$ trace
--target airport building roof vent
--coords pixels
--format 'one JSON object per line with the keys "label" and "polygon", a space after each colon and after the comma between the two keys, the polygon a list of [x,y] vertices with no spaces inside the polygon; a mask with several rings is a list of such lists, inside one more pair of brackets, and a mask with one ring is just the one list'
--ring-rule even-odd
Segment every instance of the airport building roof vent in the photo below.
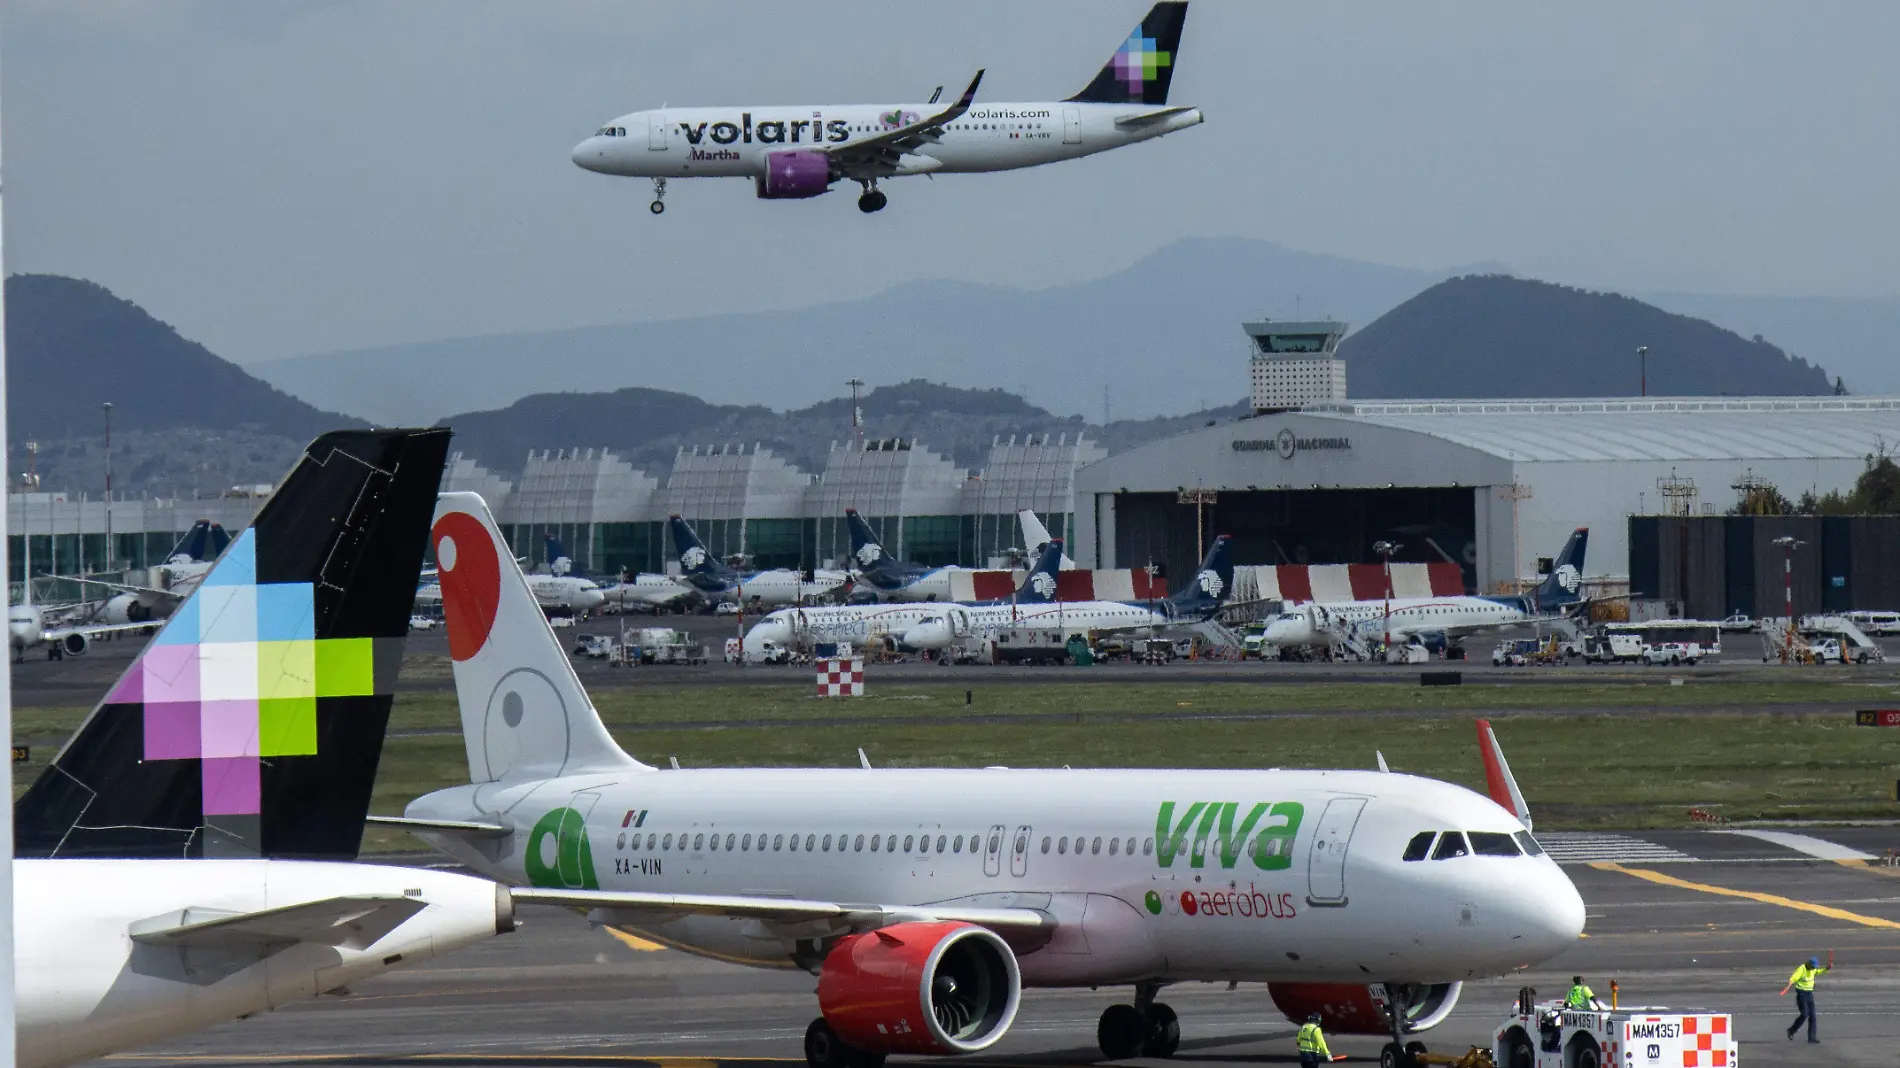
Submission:
{"label": "airport building roof vent", "polygon": [[1251,343],[1250,366],[1250,398],[1255,412],[1285,411],[1310,405],[1342,403],[1346,398],[1346,367],[1335,351],[1348,330],[1347,324],[1331,321],[1264,321],[1242,323]]}

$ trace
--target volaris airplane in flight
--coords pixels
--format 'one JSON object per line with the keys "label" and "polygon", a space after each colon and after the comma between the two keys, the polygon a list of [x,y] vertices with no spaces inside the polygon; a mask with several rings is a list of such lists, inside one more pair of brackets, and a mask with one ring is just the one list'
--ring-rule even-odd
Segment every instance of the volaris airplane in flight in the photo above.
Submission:
{"label": "volaris airplane in flight", "polygon": [[515,900],[586,909],[590,920],[724,961],[815,973],[818,1014],[804,1036],[811,1068],[878,1068],[888,1053],[958,1055],[990,1049],[1016,1020],[1023,987],[1130,987],[1133,996],[1102,1013],[1097,1036],[1105,1057],[1172,1056],[1181,1040],[1181,1021],[1156,995],[1170,982],[1213,981],[1267,984],[1261,1015],[1321,1013],[1331,1030],[1386,1035],[1407,1064],[1406,1036],[1447,1018],[1465,981],[1533,966],[1575,944],[1586,919],[1576,888],[1530,834],[1525,807],[1493,738],[1484,736],[1490,797],[1416,775],[1354,770],[1010,769],[656,769],[626,754],[610,736],[538,608],[480,496],[449,492],[438,503],[433,529],[471,781],[415,799],[399,820],[477,872],[520,885]]}
{"label": "volaris airplane in flight", "polygon": [[1156,138],[1203,122],[1199,108],[1167,105],[1187,2],[1157,3],[1084,90],[1063,100],[975,105],[981,70],[954,103],[831,105],[664,108],[620,115],[574,148],[571,159],[580,167],[603,174],[652,178],[655,193],[649,210],[660,215],[669,178],[736,177],[752,179],[759,199],[805,199],[825,193],[840,180],[860,185],[859,210],[870,214],[887,204],[879,180],[898,176],[1005,171],[1072,159]]}

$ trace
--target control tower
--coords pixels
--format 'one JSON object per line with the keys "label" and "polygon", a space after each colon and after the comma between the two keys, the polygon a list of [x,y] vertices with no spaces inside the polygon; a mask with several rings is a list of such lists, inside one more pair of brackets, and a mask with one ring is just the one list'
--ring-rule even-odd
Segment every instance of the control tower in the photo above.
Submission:
{"label": "control tower", "polygon": [[1331,321],[1278,321],[1243,322],[1242,326],[1251,342],[1251,405],[1257,413],[1289,410],[1315,404],[1343,403],[1347,397],[1345,363],[1335,352],[1348,329],[1347,324]]}

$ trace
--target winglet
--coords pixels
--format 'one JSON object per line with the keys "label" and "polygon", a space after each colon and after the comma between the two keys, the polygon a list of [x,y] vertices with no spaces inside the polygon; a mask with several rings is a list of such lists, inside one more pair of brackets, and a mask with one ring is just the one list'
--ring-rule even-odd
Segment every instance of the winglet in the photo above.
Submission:
{"label": "winglet", "polygon": [[860,765],[863,770],[871,770],[872,766],[869,761],[862,747],[860,747],[856,750],[860,760]]}
{"label": "winglet", "polygon": [[1514,814],[1528,830],[1531,826],[1531,817],[1524,799],[1513,777],[1489,720],[1480,719],[1476,721],[1484,764],[1489,795],[1501,807]]}
{"label": "winglet", "polygon": [[957,109],[967,109],[972,104],[979,85],[985,73],[985,69],[978,69],[972,81],[961,96],[957,105]]}
{"label": "winglet", "polygon": [[1390,770],[1384,757],[1381,751],[1374,750],[1377,761],[1378,770],[1382,773],[1389,773]]}

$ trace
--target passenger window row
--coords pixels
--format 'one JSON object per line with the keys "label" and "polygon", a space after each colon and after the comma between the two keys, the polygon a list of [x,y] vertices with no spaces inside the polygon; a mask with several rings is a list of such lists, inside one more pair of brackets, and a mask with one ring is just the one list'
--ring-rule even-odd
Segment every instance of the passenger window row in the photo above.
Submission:
{"label": "passenger window row", "polygon": [[[834,835],[799,834],[737,833],[660,834],[654,831],[643,838],[638,834],[622,838],[620,847],[632,851],[720,851],[827,852],[836,851],[866,851],[895,853],[901,850],[898,834],[872,835],[846,833]],[[960,854],[966,850],[966,836],[930,835],[903,835],[901,852],[925,855],[949,853]],[[981,851],[981,834],[967,835],[967,849],[973,855]]]}
{"label": "passenger window row", "polygon": [[[1112,856],[1124,853],[1132,858],[1136,851],[1136,839],[1131,836],[1125,839],[1114,837],[1106,839],[1106,852]],[[1080,856],[1085,850],[1092,854],[1101,854],[1104,850],[1104,838],[1099,836],[1089,839],[1085,836],[1077,835],[1073,841],[1073,851]],[[1042,854],[1049,854],[1053,846],[1055,852],[1060,855],[1070,852],[1070,839],[1067,835],[1056,838],[1045,835],[1039,844]],[[1144,856],[1153,854],[1154,838],[1142,839],[1141,852]]]}
{"label": "passenger window row", "polygon": [[1408,863],[1428,859],[1443,860],[1470,855],[1513,857],[1521,855],[1538,856],[1545,852],[1528,830],[1511,833],[1493,832],[1424,831],[1417,834],[1409,842],[1401,858]]}

